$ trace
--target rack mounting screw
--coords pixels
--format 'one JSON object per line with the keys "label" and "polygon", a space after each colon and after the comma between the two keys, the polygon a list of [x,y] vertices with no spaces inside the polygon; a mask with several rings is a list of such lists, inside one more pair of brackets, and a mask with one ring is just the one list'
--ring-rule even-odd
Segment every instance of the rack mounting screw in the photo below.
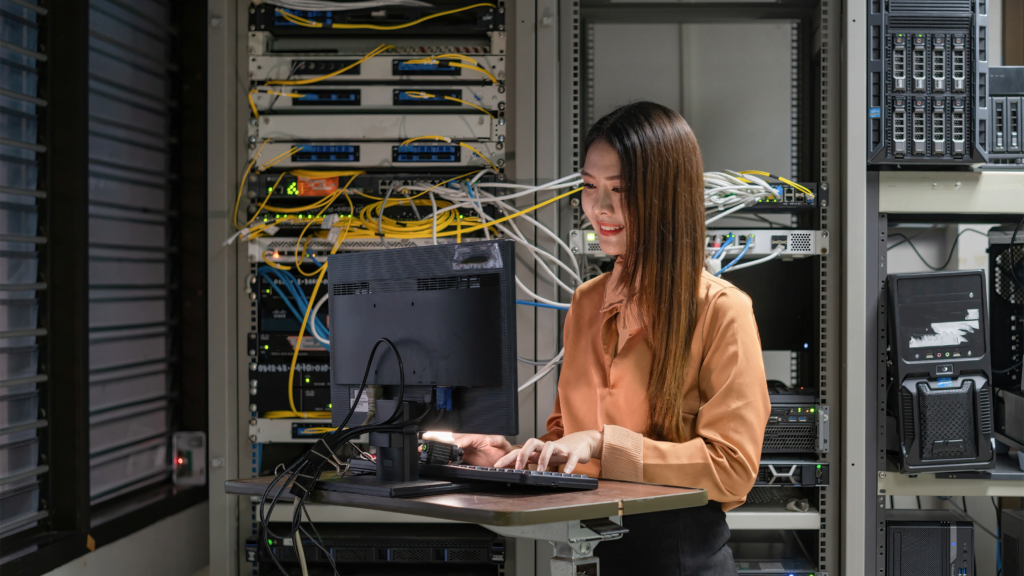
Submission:
{"label": "rack mounting screw", "polygon": [[886,473],[885,471],[882,471],[878,472],[878,477],[881,479],[885,479],[886,477]]}
{"label": "rack mounting screw", "polygon": [[253,444],[257,443],[257,437],[254,435],[250,435],[249,439]]}
{"label": "rack mounting screw", "polygon": [[255,418],[253,418],[249,420],[249,424],[252,426],[256,426],[257,424],[257,419]]}
{"label": "rack mounting screw", "polygon": [[572,198],[570,201],[571,206],[573,206],[575,207],[580,205],[580,200],[577,198]]}

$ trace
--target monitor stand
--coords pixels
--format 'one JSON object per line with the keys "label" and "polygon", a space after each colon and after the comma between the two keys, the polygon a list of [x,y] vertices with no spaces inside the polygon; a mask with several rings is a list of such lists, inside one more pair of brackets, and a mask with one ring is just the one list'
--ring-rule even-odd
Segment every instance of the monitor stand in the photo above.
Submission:
{"label": "monitor stand", "polygon": [[[419,438],[414,426],[412,431],[396,433],[369,433],[369,444],[376,448],[376,473],[353,474],[351,469],[343,476],[318,481],[315,487],[320,490],[384,497],[406,497],[469,491],[479,489],[480,484],[419,478]],[[422,414],[423,408],[414,409],[414,403],[405,400],[402,407],[402,420],[409,421],[417,414]],[[395,410],[396,400],[377,400],[377,408],[380,414],[390,414]]]}

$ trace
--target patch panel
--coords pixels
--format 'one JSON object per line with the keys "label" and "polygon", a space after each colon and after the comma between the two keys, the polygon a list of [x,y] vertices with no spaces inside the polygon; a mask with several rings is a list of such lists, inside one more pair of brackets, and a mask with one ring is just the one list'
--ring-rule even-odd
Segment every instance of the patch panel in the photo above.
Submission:
{"label": "patch panel", "polygon": [[416,136],[437,134],[459,140],[501,141],[505,139],[505,125],[490,116],[472,108],[467,107],[457,112],[438,114],[396,114],[392,113],[370,114],[277,114],[263,115],[255,126],[249,126],[249,138],[258,141],[268,138],[282,142],[295,142],[333,140],[402,140]]}
{"label": "patch panel", "polygon": [[[477,71],[447,64],[443,60],[435,64],[409,64],[409,60],[414,59],[412,55],[399,55],[386,52],[364,62],[357,67],[329,79],[331,82],[347,84],[388,83],[398,85],[411,85],[429,82],[443,82],[451,84],[478,86],[495,84],[488,76]],[[345,62],[353,63],[362,56],[339,59],[337,55],[281,55],[253,55],[249,57],[249,81],[256,82],[287,78],[300,80],[321,76],[337,69]],[[506,59],[504,55],[490,54],[468,55],[498,80],[498,87],[504,88],[501,84],[505,78]],[[429,53],[416,54],[415,59],[423,59],[433,54]]]}
{"label": "patch panel", "polygon": [[[292,200],[304,200],[311,197],[323,197],[336,191],[349,180],[338,176],[318,177],[309,177],[269,172],[250,176],[248,190],[250,198],[259,201],[264,199],[272,186],[277,185],[272,194],[285,201]],[[465,173],[457,171],[450,175],[427,173],[364,174],[356,177],[348,191],[354,202],[361,202],[358,192],[383,197],[389,190],[393,183],[395,188],[391,191],[393,198],[420,192],[402,190],[406,186],[431,186],[438,185],[450,178]],[[481,182],[503,182],[505,177],[486,174],[479,178]],[[348,204],[343,202],[346,210]]]}
{"label": "patch panel", "polygon": [[397,164],[418,163],[452,163],[460,161],[461,147],[456,145],[440,144],[413,144],[392,147],[392,161]]}
{"label": "patch panel", "polygon": [[[269,4],[260,4],[250,11],[248,26],[250,30],[266,31],[282,37],[297,36],[332,36],[341,31],[332,26],[358,25],[365,24],[400,25],[458,6],[441,4],[434,6],[403,6],[397,5],[349,10],[283,10]],[[387,32],[391,36],[422,36],[479,37],[498,30],[505,30],[504,10],[499,10],[492,6],[482,6],[428,21],[409,28],[400,28]],[[346,29],[345,34],[357,36],[380,33],[372,30],[358,29]],[[321,25],[316,27],[301,25],[295,20],[315,22]]]}
{"label": "patch panel", "polygon": [[304,144],[300,146],[300,150],[293,155],[293,159],[297,162],[358,162],[360,147],[355,145],[320,145]]}
{"label": "patch panel", "polygon": [[306,87],[299,92],[303,95],[297,98],[285,98],[297,107],[328,106],[361,106],[361,91],[357,89],[325,88],[310,88]]}
{"label": "patch panel", "polygon": [[[466,105],[442,98],[447,95],[479,106],[489,111],[500,119],[504,117],[506,95],[498,91],[499,87],[491,84],[483,85],[454,85],[448,82],[439,85],[424,83],[398,86],[394,84],[366,85],[337,84],[329,80],[316,84],[317,88],[302,86],[277,86],[277,91],[287,94],[293,93],[306,95],[314,93],[316,97],[304,98],[291,98],[261,92],[253,95],[254,102],[261,113],[300,111],[306,113],[315,110],[331,110],[340,108],[381,111],[399,108],[420,111],[435,109],[449,110]],[[438,97],[433,99],[408,97],[407,92],[426,92]],[[466,111],[479,111],[467,106]],[[333,92],[340,92],[334,97]]]}
{"label": "patch panel", "polygon": [[[408,170],[413,169],[468,169],[489,167],[488,163],[475,153],[460,147],[459,154],[445,162],[424,159],[413,161],[407,157],[397,162],[394,157],[395,150],[401,146],[401,140],[389,142],[345,142],[331,141],[316,143],[315,146],[350,146],[358,148],[358,158],[340,157],[335,159],[319,158],[312,160],[303,160],[296,158],[297,154],[284,158],[275,165],[275,169],[288,170],[297,168],[324,169],[332,167],[343,168]],[[473,141],[471,145],[499,168],[505,166],[504,142]],[[293,143],[273,141],[264,146],[260,160],[268,160],[281,154],[285,154],[293,147]],[[258,144],[250,150],[250,154],[254,154]]]}
{"label": "patch panel", "polygon": [[[708,229],[705,239],[705,246],[707,250],[717,249],[730,239],[734,239],[731,246],[744,246],[749,242],[750,248],[744,257],[766,256],[781,247],[780,258],[795,258],[819,255],[827,255],[829,251],[829,240],[827,232],[812,230],[769,229],[732,230],[722,229]],[[575,254],[597,257],[607,257],[600,248],[595,230],[578,230],[570,230],[569,239],[570,250]]]}

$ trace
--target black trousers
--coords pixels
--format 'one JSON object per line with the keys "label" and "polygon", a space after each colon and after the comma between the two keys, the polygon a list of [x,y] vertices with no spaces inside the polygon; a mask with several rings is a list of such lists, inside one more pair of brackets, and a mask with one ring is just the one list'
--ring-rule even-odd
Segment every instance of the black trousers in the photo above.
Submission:
{"label": "black trousers", "polygon": [[691,508],[644,514],[623,516],[623,525],[630,530],[621,540],[600,543],[595,549],[595,555],[600,558],[600,569],[602,576],[625,576],[639,574],[646,576],[736,576],[737,570],[731,550],[726,544],[731,535],[720,503],[712,501],[700,508]]}

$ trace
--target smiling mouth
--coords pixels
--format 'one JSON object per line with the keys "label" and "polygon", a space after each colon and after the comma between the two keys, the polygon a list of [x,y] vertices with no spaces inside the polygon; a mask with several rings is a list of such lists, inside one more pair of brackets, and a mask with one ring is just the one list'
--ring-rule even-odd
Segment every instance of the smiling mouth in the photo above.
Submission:
{"label": "smiling mouth", "polygon": [[600,223],[597,223],[597,231],[603,236],[613,236],[618,234],[624,229],[624,225],[608,225]]}

